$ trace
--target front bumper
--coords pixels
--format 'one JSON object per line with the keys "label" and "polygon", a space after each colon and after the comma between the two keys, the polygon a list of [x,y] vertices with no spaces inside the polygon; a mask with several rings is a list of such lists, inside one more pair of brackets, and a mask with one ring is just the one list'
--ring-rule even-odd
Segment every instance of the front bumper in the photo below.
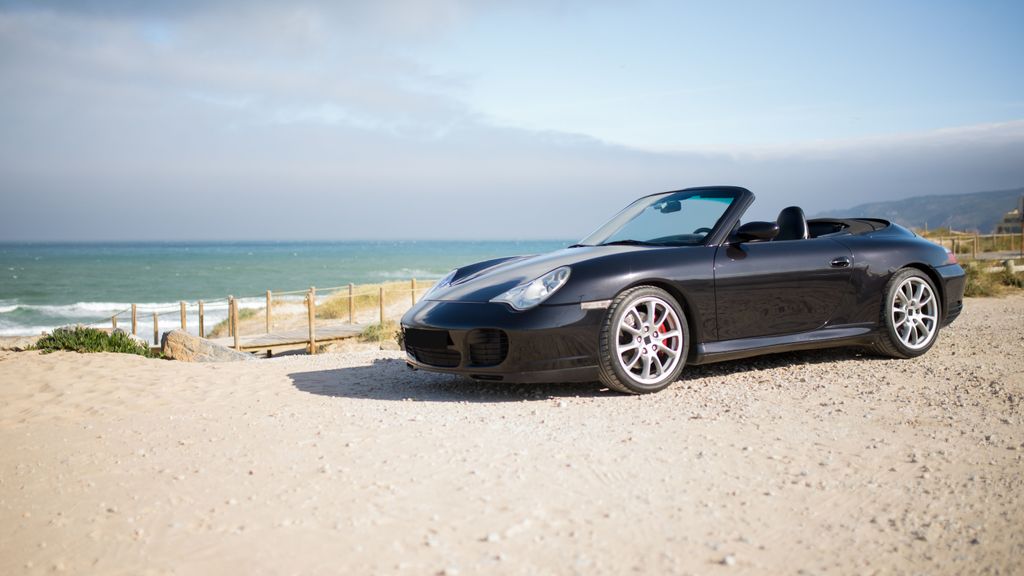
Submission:
{"label": "front bumper", "polygon": [[582,310],[579,305],[539,306],[530,310],[517,312],[504,304],[439,301],[423,301],[406,313],[401,322],[407,364],[418,369],[467,376],[475,379],[523,383],[596,381],[598,376],[597,355],[599,331],[606,310]]}
{"label": "front bumper", "polygon": [[966,273],[959,264],[951,264],[935,268],[941,278],[944,309],[942,326],[946,326],[955,320],[963,310],[963,297],[966,281]]}

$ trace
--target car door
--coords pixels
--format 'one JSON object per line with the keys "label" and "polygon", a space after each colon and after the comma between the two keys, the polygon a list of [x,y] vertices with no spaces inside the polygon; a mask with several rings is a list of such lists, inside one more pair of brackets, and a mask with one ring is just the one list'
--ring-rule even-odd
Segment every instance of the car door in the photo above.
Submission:
{"label": "car door", "polygon": [[843,299],[852,292],[851,274],[853,255],[841,244],[826,237],[795,240],[732,244],[719,247],[715,257],[715,285],[718,338],[723,340],[792,334],[814,330],[826,325]]}

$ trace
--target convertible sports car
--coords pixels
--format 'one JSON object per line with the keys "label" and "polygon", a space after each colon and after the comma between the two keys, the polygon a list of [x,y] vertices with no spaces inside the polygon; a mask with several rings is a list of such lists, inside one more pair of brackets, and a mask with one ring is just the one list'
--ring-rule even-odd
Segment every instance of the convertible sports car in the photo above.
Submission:
{"label": "convertible sports car", "polygon": [[881,354],[905,359],[923,354],[935,343],[940,328],[953,321],[962,309],[964,273],[953,254],[898,225],[880,219],[806,219],[799,206],[783,209],[776,222],[739,222],[755,196],[745,188],[714,186],[660,193],[639,198],[578,244],[548,254],[495,259],[457,268],[438,282],[401,320],[407,362],[412,368],[463,375],[474,379],[510,382],[600,381],[617,392],[655,393],[677,380],[685,364],[700,364],[775,352],[849,345],[868,347]]}

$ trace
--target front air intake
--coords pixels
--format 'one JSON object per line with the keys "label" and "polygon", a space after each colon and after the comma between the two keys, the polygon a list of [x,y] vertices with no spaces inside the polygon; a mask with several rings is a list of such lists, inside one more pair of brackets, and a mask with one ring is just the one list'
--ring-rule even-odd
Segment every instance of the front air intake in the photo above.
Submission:
{"label": "front air intake", "polygon": [[480,367],[497,366],[504,361],[508,353],[508,337],[504,331],[493,329],[482,329],[469,332],[466,338],[470,365]]}
{"label": "front air intake", "polygon": [[446,368],[458,367],[461,361],[461,355],[457,350],[453,350],[451,337],[447,331],[437,330],[406,329],[403,334],[406,351],[418,361],[427,365]]}

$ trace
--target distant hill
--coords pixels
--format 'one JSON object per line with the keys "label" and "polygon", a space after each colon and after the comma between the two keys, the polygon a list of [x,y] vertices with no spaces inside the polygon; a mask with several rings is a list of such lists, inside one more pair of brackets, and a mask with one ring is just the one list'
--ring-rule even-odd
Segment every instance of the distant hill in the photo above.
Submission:
{"label": "distant hill", "polygon": [[949,195],[921,196],[892,201],[868,203],[845,209],[829,211],[827,215],[840,217],[874,217],[886,219],[908,227],[931,229],[945,227],[957,230],[991,233],[1005,213],[1018,206],[1024,192],[1023,188]]}

